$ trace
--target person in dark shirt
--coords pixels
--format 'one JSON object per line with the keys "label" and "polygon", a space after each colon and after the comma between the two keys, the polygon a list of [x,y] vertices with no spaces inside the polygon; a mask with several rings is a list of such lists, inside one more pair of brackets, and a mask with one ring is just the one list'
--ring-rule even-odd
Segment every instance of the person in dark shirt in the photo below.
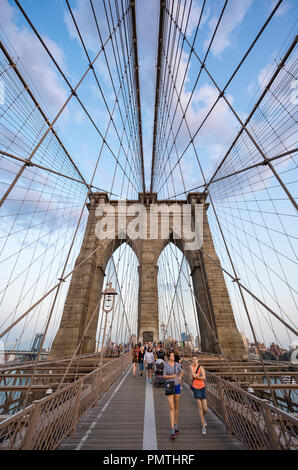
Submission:
{"label": "person in dark shirt", "polygon": [[157,358],[157,359],[161,359],[164,360],[165,354],[165,352],[164,352],[162,347],[160,347],[156,354]]}
{"label": "person in dark shirt", "polygon": [[140,376],[144,375],[143,374],[144,366],[144,357],[145,353],[144,346],[141,346],[138,357],[139,368]]}
{"label": "person in dark shirt", "polygon": [[179,354],[179,353],[176,349],[173,351],[175,358],[175,362],[179,363],[181,362]]}
{"label": "person in dark shirt", "polygon": [[138,349],[137,345],[135,345],[132,351],[132,356],[133,372],[133,376],[136,376],[136,371],[138,360]]}

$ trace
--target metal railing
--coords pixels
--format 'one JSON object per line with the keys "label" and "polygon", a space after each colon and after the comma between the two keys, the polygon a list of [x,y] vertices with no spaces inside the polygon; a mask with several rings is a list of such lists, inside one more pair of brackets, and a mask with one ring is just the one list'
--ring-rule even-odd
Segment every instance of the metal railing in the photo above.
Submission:
{"label": "metal railing", "polygon": [[[228,434],[233,434],[246,445],[248,449],[257,450],[298,450],[298,419],[272,405],[266,400],[258,398],[251,394],[243,390],[234,384],[206,371],[206,385],[208,405],[212,410],[224,423]],[[184,374],[183,378],[190,386],[192,382],[192,377],[190,369],[190,364],[187,360],[183,362]]]}
{"label": "metal railing", "polygon": [[101,368],[96,369],[90,373],[72,383],[65,386],[60,390],[40,400],[35,401],[29,406],[20,412],[0,422],[0,450],[55,450],[63,440],[70,434],[74,433],[77,423],[86,412],[93,406],[94,406],[100,397],[120,375],[127,368],[132,356],[128,353],[106,364]]}
{"label": "metal railing", "polygon": [[[101,368],[96,369],[72,383],[64,386],[61,390],[55,392],[49,396],[37,401],[18,413],[6,419],[0,423],[0,449],[8,449],[23,450],[27,449],[42,450],[56,449],[63,440],[70,434],[74,433],[77,423],[86,412],[97,402],[100,397],[126,368],[130,362],[131,357],[129,353],[106,364]],[[224,423],[228,434],[233,434],[250,449],[257,450],[269,449],[274,450],[298,449],[298,420],[294,417],[270,404],[267,400],[260,399],[240,388],[235,384],[206,371],[206,381],[208,404],[211,409]],[[192,381],[189,361],[183,361],[184,381],[190,385]]]}

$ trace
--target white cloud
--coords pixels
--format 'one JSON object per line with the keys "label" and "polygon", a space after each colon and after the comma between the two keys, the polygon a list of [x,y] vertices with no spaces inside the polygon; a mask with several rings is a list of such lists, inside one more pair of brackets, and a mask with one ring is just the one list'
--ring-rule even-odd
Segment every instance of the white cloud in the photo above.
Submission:
{"label": "white cloud", "polygon": [[[178,12],[179,12],[178,24],[184,32],[187,23],[187,36],[191,36],[194,32],[197,26],[201,13],[202,6],[201,3],[195,0],[192,3],[190,15],[188,17],[188,4],[185,9],[178,5],[178,0],[174,0],[173,17],[176,18],[177,7],[179,8]],[[200,26],[202,26],[207,20],[210,12],[210,8],[208,6],[204,11],[202,17]]]}
{"label": "white cloud", "polygon": [[[216,106],[198,133],[195,139],[195,143],[197,151],[204,173],[207,178],[214,166],[223,156],[229,141],[234,132],[236,123],[235,119],[224,100],[220,99]],[[202,82],[201,86],[194,91],[190,104],[186,113],[186,118],[191,135],[193,136],[205,118],[211,107],[218,98],[218,90],[212,85],[206,82]],[[185,183],[188,188],[202,183],[202,176],[196,160],[192,146],[184,154],[181,160],[181,166]],[[190,141],[190,136],[184,121],[183,122],[176,141],[176,145],[171,148],[171,158],[172,166],[177,162],[176,148],[179,159]],[[188,84],[191,78],[188,73],[183,86],[180,100],[184,112],[191,95]],[[176,83],[178,92],[180,91],[187,64],[188,54],[183,52],[181,58],[181,63]],[[176,193],[182,190],[182,182],[179,167],[177,165],[173,174]],[[182,117],[182,111],[179,106],[176,114],[176,118],[173,127],[173,131],[175,136]],[[175,94],[170,115],[173,115],[176,104],[177,95]],[[173,134],[170,136],[168,150],[172,147]],[[233,103],[233,98],[231,94],[227,94],[227,98],[230,103]]]}
{"label": "white cloud", "polygon": [[[248,11],[251,5],[253,0],[240,1],[238,0],[230,0],[225,10],[220,24],[217,31],[212,47],[211,51],[214,56],[219,57],[225,49],[232,46],[232,40],[231,36],[236,27],[241,23],[244,17]],[[210,34],[208,38],[204,43],[205,50],[208,46],[219,17],[218,13],[217,15],[212,16],[208,24],[210,28]]]}
{"label": "white cloud", "polygon": [[246,88],[246,91],[249,96],[254,96],[255,94],[256,88],[256,84],[254,80],[250,82]]}
{"label": "white cloud", "polygon": [[[29,76],[49,110],[53,113],[58,111],[67,98],[68,94],[48,56],[43,47],[33,33],[26,28],[17,26],[16,21],[16,10],[9,4],[7,0],[0,0],[0,25],[16,51],[18,57],[21,61]],[[43,36],[45,42],[63,70],[66,70],[66,66],[63,52],[60,48],[54,41],[47,37]]]}
{"label": "white cloud", "polygon": [[[224,145],[231,134],[235,124],[235,120],[224,100],[220,99],[216,106],[199,132],[197,140],[201,146],[215,140],[213,136],[216,136],[217,145]],[[189,107],[186,114],[186,118],[192,134],[194,134],[197,129],[218,97],[218,90],[212,85],[205,82],[200,87],[195,90]],[[182,66],[177,81],[179,90],[181,85],[187,63],[187,54],[183,53],[182,58]],[[185,110],[190,97],[190,91],[186,91],[187,78],[181,96],[181,101],[183,109]],[[233,104],[233,98],[231,94],[227,94],[227,100]]]}
{"label": "white cloud", "polygon": [[[80,31],[87,49],[91,50],[95,55],[99,52],[101,45],[96,25],[90,3],[85,0],[77,0],[76,7],[72,7],[72,12]],[[100,8],[100,2],[93,2],[93,4],[103,42],[105,42],[109,34],[107,25],[105,19],[105,13],[103,8]],[[82,45],[72,18],[67,8],[64,16],[64,20],[71,38],[75,39]]]}
{"label": "white cloud", "polygon": [[258,85],[260,88],[264,88],[264,87],[268,81],[272,71],[273,71],[273,66],[271,62],[270,64],[268,64],[259,71],[257,78]]}

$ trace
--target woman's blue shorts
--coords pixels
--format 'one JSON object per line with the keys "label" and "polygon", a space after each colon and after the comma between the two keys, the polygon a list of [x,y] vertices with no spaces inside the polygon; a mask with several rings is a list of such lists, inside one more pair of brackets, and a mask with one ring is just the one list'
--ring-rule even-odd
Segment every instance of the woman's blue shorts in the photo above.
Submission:
{"label": "woman's blue shorts", "polygon": [[206,393],[206,388],[204,387],[205,388],[197,389],[193,388],[194,398],[197,399],[205,399],[207,398]]}

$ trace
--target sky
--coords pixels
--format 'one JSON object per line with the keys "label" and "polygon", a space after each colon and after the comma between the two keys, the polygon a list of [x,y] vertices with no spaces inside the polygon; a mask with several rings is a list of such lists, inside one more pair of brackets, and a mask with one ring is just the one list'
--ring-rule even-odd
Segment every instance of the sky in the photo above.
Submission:
{"label": "sky", "polygon": [[[124,169],[125,159],[116,132],[122,129],[119,113],[115,115],[116,128],[109,128],[107,140],[114,151],[113,156],[106,147],[101,151],[101,138],[76,101],[72,98],[55,125],[64,144],[86,179],[104,190],[123,197],[135,198],[141,189],[132,177],[134,187],[126,182],[123,187],[123,174],[119,169],[114,175],[116,154]],[[0,0],[0,36],[23,71],[29,83],[52,120],[70,95],[68,87],[53,65],[24,18],[12,0]],[[298,5],[292,0],[284,0],[274,17],[226,92],[226,96],[242,120],[247,116],[273,70],[294,37]],[[208,69],[220,88],[224,86],[275,5],[276,0],[229,0],[207,61]],[[64,0],[22,0],[21,4],[47,45],[72,86],[76,85],[88,68],[88,63],[72,20]],[[275,273],[282,272],[281,277],[295,279],[297,271],[292,261],[281,266],[280,257],[271,257],[272,252],[263,246],[251,245],[233,224],[237,215],[249,230],[242,218],[247,202],[236,202],[237,213],[228,199],[214,191],[214,200],[221,211],[221,222],[225,228],[228,241],[245,282],[262,297],[264,290],[253,274],[248,272],[243,260],[250,256],[250,247],[258,254],[258,258],[252,255],[253,270],[260,273],[264,253],[275,278],[273,282],[265,269],[263,280],[266,288],[271,294],[278,291],[279,300],[274,293],[273,308],[279,303],[292,318],[296,313],[292,300]],[[158,0],[137,0],[136,6],[142,123],[146,189],[150,188],[154,111],[158,24]],[[210,178],[239,128],[239,124],[224,102],[220,102],[200,132],[196,142],[205,177]],[[203,74],[194,92],[187,115],[191,133],[195,131],[219,93],[207,74]],[[89,73],[79,89],[78,94],[101,133],[105,134],[108,121],[108,113],[93,76]],[[89,1],[85,0],[72,0],[70,3],[92,61],[98,53],[100,45]],[[224,1],[207,0],[195,48],[200,57],[204,56]],[[186,188],[190,189],[202,184],[203,178],[190,148],[180,163]],[[110,108],[114,106],[114,95],[103,53],[94,64],[103,94]],[[266,215],[266,223],[256,215],[254,220],[276,229],[278,225],[287,226],[288,233],[294,237],[296,232],[292,215],[292,208],[279,201],[278,212],[288,211],[289,217],[281,221],[279,216]],[[172,187],[167,191],[167,185],[163,184],[168,170],[161,166],[156,189],[161,197],[170,197],[184,190],[178,167],[173,173]],[[193,57],[181,94],[182,106],[186,106],[199,70],[199,63]],[[217,251],[224,267],[231,269],[213,212],[210,208],[210,222]],[[239,329],[251,338],[248,326],[238,302],[238,295],[226,278]],[[202,4],[202,0],[193,0],[186,37],[189,41],[193,39]],[[268,242],[280,247],[282,253],[292,257],[290,240],[284,236],[275,234],[276,238]],[[78,189],[73,197],[73,211],[70,215],[69,228],[73,217],[78,220],[81,205],[84,201],[84,193]],[[94,2],[104,41],[109,35],[104,16],[103,2]],[[177,82],[181,84],[187,62],[189,49],[184,47]],[[177,142],[178,155],[182,153],[189,139],[184,127]],[[267,243],[267,234],[249,224],[251,238],[257,236]],[[261,319],[266,341],[273,340],[267,320]],[[288,346],[290,338],[283,327],[279,332],[281,344]],[[256,209],[268,189],[262,187],[254,202]],[[257,318],[258,307],[248,298],[249,304]],[[293,146],[294,137],[286,135],[287,147]],[[270,190],[270,196],[281,198],[280,190]],[[278,154],[283,146],[270,149],[270,156]],[[111,75],[116,76],[116,64],[111,60]],[[92,173],[100,151],[100,159],[97,170]],[[23,265],[29,260],[29,255],[24,254]],[[111,47],[107,46],[107,56],[111,58]],[[254,189],[259,184],[255,174]],[[13,212],[11,205],[7,213]],[[0,227],[5,232],[5,224]],[[14,249],[7,244],[6,249]],[[280,328],[275,324],[276,332]]]}
{"label": "sky", "polygon": [[[255,36],[265,21],[275,2],[271,0],[230,0],[224,15],[209,57],[208,66],[211,74],[215,75],[219,86],[223,86]],[[13,1],[1,0],[1,17],[0,24],[22,62],[38,92],[50,113],[52,118],[69,95],[67,87],[54,68],[22,16]],[[62,0],[27,0],[20,3],[46,42],[60,66],[72,84],[76,84],[88,66],[87,61],[67,9],[66,3]],[[284,0],[274,18],[228,91],[230,99],[240,116],[245,114],[265,76],[294,27],[297,8],[292,0]],[[155,82],[155,67],[157,52],[158,2],[139,0],[136,5],[138,26],[141,100],[144,142],[144,156],[146,172],[146,185],[149,186],[152,150],[153,110]],[[86,177],[90,176],[92,164],[96,154],[96,136],[79,106],[72,101],[58,121],[64,141],[68,143],[71,153],[82,168]],[[237,124],[223,104],[214,115],[202,133],[201,141],[206,153],[206,174],[214,168],[218,157],[226,146]],[[90,56],[94,57],[99,48],[89,4],[86,0],[77,0],[70,2],[86,43]],[[208,1],[202,21],[198,43],[198,52],[205,51],[223,2]],[[204,76],[192,104],[190,121],[198,121],[216,95],[216,91]],[[105,110],[96,107],[96,97],[98,93],[95,87],[95,81],[88,78],[79,92],[98,122],[105,116]],[[194,0],[191,15],[188,38],[192,37],[200,12],[201,2]],[[101,75],[103,89],[108,91],[109,80],[104,62],[100,60],[97,64],[97,69]],[[183,168],[188,187],[197,183],[191,165],[188,160]],[[187,97],[192,83],[192,75],[198,70],[195,63],[190,71],[184,92]],[[103,186],[105,173],[102,169],[102,177],[98,173],[96,180],[99,187]],[[215,126],[217,138],[214,142]]]}

